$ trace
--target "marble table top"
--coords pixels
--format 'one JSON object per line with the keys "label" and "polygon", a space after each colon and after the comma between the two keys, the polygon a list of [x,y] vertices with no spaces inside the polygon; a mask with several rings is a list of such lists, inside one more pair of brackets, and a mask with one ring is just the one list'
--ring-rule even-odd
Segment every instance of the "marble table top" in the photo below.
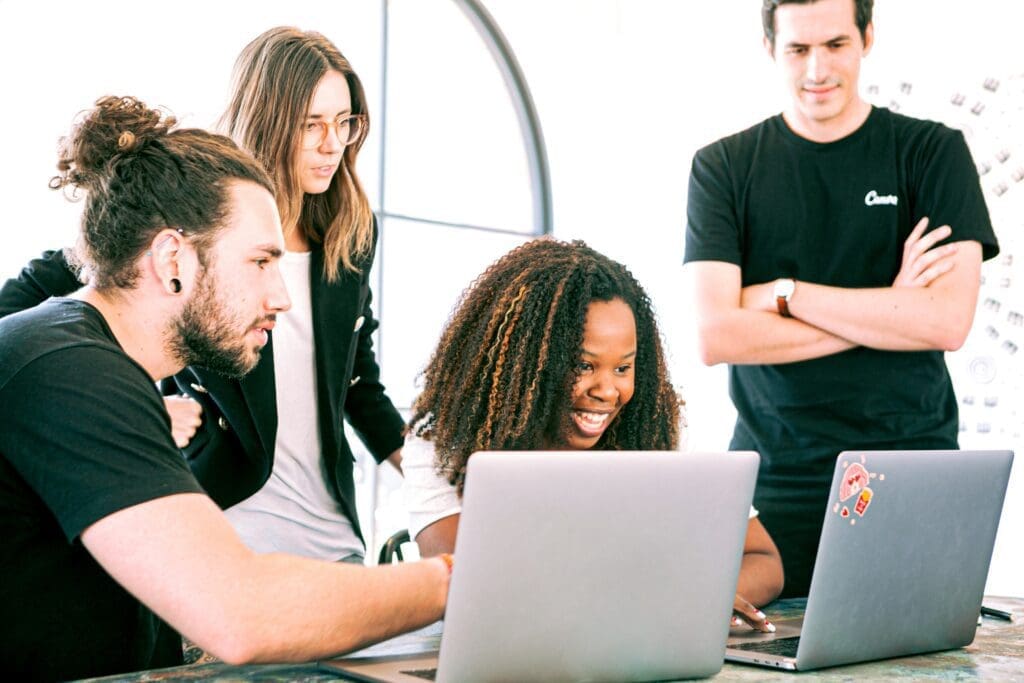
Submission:
{"label": "marble table top", "polygon": [[[1024,680],[1024,599],[987,596],[983,602],[987,606],[1011,612],[1014,617],[1012,622],[985,617],[972,644],[960,649],[838,667],[799,674],[799,683],[811,681],[840,681],[884,679],[925,680]],[[311,682],[344,680],[335,673],[324,669],[315,664],[290,664],[235,666],[214,662],[93,679],[107,683],[135,683],[153,681],[198,681],[275,683],[280,681]],[[413,654],[438,649],[442,625],[438,623],[360,651],[352,656]],[[711,680],[734,681],[793,680],[794,674],[756,667],[727,663]],[[775,623],[802,616],[805,600],[780,600],[764,609]]]}

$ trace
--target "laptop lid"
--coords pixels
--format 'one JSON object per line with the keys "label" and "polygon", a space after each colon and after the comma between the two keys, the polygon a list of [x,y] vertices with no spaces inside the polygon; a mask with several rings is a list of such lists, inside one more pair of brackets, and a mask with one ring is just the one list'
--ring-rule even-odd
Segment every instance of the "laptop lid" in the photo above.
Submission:
{"label": "laptop lid", "polygon": [[[728,453],[534,451],[477,453],[470,459],[436,681],[580,680],[603,681],[656,680],[709,676],[721,668],[759,458],[754,452]],[[329,664],[351,674],[343,659]],[[376,674],[367,680],[404,680]]]}
{"label": "laptop lid", "polygon": [[[969,644],[973,639],[1013,457],[1012,451],[848,451],[838,455],[795,663],[800,670],[956,648]],[[728,658],[737,660],[751,655],[729,648]]]}

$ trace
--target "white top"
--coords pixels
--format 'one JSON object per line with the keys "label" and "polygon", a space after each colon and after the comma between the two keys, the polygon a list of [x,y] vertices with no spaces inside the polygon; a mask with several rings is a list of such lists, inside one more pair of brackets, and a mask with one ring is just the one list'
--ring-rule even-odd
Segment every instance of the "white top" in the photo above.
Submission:
{"label": "white top", "polygon": [[[414,540],[423,529],[441,519],[461,512],[461,500],[454,486],[437,473],[435,465],[435,451],[432,443],[409,433],[402,451],[402,467],[404,476],[402,489],[404,500],[409,516],[408,531]],[[749,517],[754,518],[758,514],[755,508],[751,507]],[[681,443],[686,443],[681,433]]]}
{"label": "white top", "polygon": [[269,480],[257,493],[226,511],[227,516],[245,543],[258,552],[281,552],[332,561],[365,551],[351,524],[328,489],[322,462],[318,415],[310,275],[311,253],[285,252],[280,262],[280,269],[292,302],[291,310],[278,314],[273,336],[273,349],[278,420],[273,467]]}
{"label": "white top", "polygon": [[409,433],[406,438],[402,451],[402,462],[403,478],[402,489],[404,500],[409,516],[408,527],[410,538],[414,539],[424,528],[437,521],[461,511],[461,501],[454,486],[437,473],[435,466],[435,451],[432,443]]}

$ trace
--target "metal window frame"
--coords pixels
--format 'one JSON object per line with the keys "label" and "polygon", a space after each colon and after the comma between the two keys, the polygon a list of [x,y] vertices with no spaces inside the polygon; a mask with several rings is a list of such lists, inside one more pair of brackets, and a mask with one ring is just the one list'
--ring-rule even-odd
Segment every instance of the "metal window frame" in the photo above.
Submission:
{"label": "metal window frame", "polygon": [[[466,229],[527,237],[553,234],[553,220],[551,180],[545,142],[539,118],[527,81],[511,47],[495,20],[479,0],[452,0],[469,21],[495,61],[515,109],[526,155],[533,206],[533,233],[523,233],[507,229],[443,221],[429,218],[390,213],[387,209],[386,195],[388,95],[389,12],[391,0],[381,0],[382,19],[380,115],[374,118],[380,120],[379,206],[376,213],[382,219],[378,242],[376,294],[378,317],[383,319],[384,303],[384,247],[386,236],[384,222],[389,218],[408,220],[459,229]],[[378,504],[378,471],[372,466],[364,474],[370,493],[370,509],[376,511]],[[377,532],[375,519],[364,530],[368,549],[375,547]],[[382,364],[381,331],[377,330],[377,361]]]}
{"label": "metal window frame", "polygon": [[[487,48],[500,72],[515,109],[526,154],[533,206],[533,235],[544,235],[553,233],[553,209],[550,171],[541,123],[527,81],[511,47],[495,20],[479,0],[451,0],[467,18]],[[390,0],[382,0],[381,104],[380,109],[381,132],[379,176],[380,216],[423,222],[451,227],[509,234],[529,234],[510,230],[392,213],[387,210],[386,194],[387,101]]]}

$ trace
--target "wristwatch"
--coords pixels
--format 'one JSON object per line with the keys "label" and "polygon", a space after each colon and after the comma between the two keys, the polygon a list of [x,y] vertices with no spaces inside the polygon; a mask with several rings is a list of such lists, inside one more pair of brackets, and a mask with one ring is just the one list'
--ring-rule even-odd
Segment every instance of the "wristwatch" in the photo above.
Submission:
{"label": "wristwatch", "polygon": [[788,303],[795,290],[795,281],[790,278],[783,278],[776,280],[774,286],[774,294],[778,311],[780,315],[787,318],[792,317],[789,310]]}

